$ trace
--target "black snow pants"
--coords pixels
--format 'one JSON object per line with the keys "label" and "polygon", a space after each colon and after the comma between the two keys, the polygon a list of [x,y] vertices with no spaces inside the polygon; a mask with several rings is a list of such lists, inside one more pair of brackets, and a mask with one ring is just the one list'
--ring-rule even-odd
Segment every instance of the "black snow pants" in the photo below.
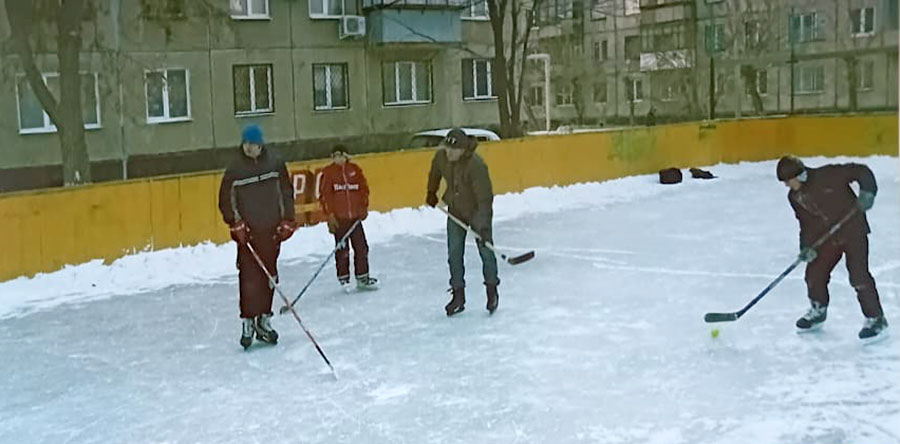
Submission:
{"label": "black snow pants", "polygon": [[845,236],[831,242],[827,242],[818,248],[816,259],[807,265],[805,277],[808,288],[808,296],[810,300],[818,302],[824,305],[828,305],[830,297],[827,286],[830,280],[831,272],[844,255],[850,283],[856,291],[858,300],[862,311],[865,317],[881,317],[883,313],[875,283],[868,266],[868,237],[864,232],[850,236]]}

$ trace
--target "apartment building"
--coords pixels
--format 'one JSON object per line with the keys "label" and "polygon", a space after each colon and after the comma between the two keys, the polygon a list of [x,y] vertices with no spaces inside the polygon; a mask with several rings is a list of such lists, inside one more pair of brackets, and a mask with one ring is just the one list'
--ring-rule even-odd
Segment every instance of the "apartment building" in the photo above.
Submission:
{"label": "apartment building", "polygon": [[[322,157],[337,140],[346,143],[355,152],[401,148],[411,132],[454,125],[493,126],[498,123],[497,103],[490,89],[490,72],[484,69],[492,55],[492,39],[485,3],[446,0],[87,0],[89,8],[83,23],[82,96],[88,150],[95,181],[223,168],[234,154],[241,126],[253,122],[263,126],[267,140],[277,146],[289,160]],[[0,2],[0,191],[60,185],[61,157],[56,129],[31,90],[11,44],[4,4]],[[58,94],[57,62],[52,33],[35,38],[38,65],[50,90]]]}
{"label": "apartment building", "polygon": [[[549,54],[553,67],[550,115],[555,123],[640,123],[651,109],[660,121],[792,113],[851,112],[897,110],[897,86],[898,0],[589,0],[543,0],[554,17],[536,22],[540,28],[536,51]],[[540,123],[545,108],[542,101],[532,99],[530,109]],[[534,68],[528,76],[536,88],[543,84],[543,76]],[[562,75],[567,66],[578,66],[577,75]],[[558,44],[565,39],[574,43],[567,47]],[[584,47],[578,54],[569,48]]]}

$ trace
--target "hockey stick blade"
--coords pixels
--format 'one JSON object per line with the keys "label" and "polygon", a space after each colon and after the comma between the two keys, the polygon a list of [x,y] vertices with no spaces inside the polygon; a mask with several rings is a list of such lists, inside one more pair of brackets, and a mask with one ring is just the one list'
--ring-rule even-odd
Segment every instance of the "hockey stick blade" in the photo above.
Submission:
{"label": "hockey stick blade", "polygon": [[529,261],[535,257],[535,251],[531,251],[515,257],[507,258],[507,262],[511,265],[515,265],[523,263]]}
{"label": "hockey stick blade", "polygon": [[707,313],[704,318],[706,323],[710,323],[725,322],[736,321],[740,316],[736,313]]}

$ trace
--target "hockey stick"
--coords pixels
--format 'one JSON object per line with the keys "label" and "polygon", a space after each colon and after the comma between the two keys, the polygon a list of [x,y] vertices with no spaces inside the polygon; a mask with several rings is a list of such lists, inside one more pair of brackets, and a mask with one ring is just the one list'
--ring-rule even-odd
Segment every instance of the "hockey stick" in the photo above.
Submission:
{"label": "hockey stick", "polygon": [[449,212],[449,210],[442,206],[436,206],[443,212],[453,221],[461,227],[472,233],[475,238],[480,241],[492,251],[497,254],[511,265],[515,265],[523,263],[532,259],[536,256],[533,250],[514,257],[508,257],[507,255],[497,251],[496,247],[489,241],[483,241],[480,235],[464,222]]}
{"label": "hockey stick", "polygon": [[352,233],[361,222],[361,219],[357,219],[350,228],[343,236],[326,258],[319,266],[312,277],[306,284],[295,298],[289,303],[285,302],[286,304],[279,309],[279,313],[282,315],[286,313],[293,308],[293,307],[307,290],[322,270],[336,253],[337,250],[344,246],[351,233]]}
{"label": "hockey stick", "polygon": [[[338,377],[331,363],[317,342],[306,327],[304,325],[301,319],[293,307],[289,307],[289,309],[300,326],[330,369],[336,381]],[[265,265],[249,241],[246,245],[249,250],[262,270],[266,275],[270,284],[277,292],[282,299],[284,303],[288,304],[288,299],[281,290],[278,284],[271,274],[267,269]]]}
{"label": "hockey stick", "polygon": [[[799,257],[758,295],[739,311],[727,313],[707,313],[704,318],[705,322],[711,323],[735,321],[741,317],[798,266],[803,260]],[[831,227],[831,229],[819,238],[810,248],[816,249],[833,235],[853,216],[857,213],[858,208],[854,207],[841,220]]]}

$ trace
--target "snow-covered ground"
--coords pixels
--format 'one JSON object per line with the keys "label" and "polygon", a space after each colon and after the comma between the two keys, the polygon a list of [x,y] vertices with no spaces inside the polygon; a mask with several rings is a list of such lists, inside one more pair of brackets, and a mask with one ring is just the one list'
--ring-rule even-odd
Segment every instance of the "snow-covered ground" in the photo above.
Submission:
{"label": "snow-covered ground", "polygon": [[[863,320],[842,264],[834,272],[828,323],[819,334],[797,335],[792,323],[807,307],[802,271],[796,271],[738,322],[722,325],[720,337],[713,339],[703,313],[739,309],[791,263],[797,252],[797,224],[785,197],[787,189],[774,179],[774,162],[712,166],[719,179],[662,186],[649,176],[497,196],[494,238],[511,253],[536,249],[535,260],[515,267],[501,265],[500,309],[492,318],[486,315],[478,258],[472,243],[467,250],[468,310],[450,320],[443,315],[448,278],[443,215],[432,209],[409,209],[371,215],[364,225],[370,238],[373,272],[383,281],[379,292],[344,294],[338,290],[331,264],[298,305],[301,315],[341,376],[336,382],[291,316],[273,320],[282,337],[278,346],[240,349],[234,245],[208,245],[132,255],[105,267],[99,261],[0,285],[0,443],[710,443],[714,444],[803,443],[900,443],[900,350],[895,339],[864,346],[855,336]],[[900,203],[897,157],[859,158],[874,169],[881,189],[869,217],[872,228],[870,261],[892,329],[900,328]],[[323,226],[300,230],[285,246],[280,269],[285,291],[293,295],[304,285],[332,244]],[[836,159],[808,159],[812,166]]]}

